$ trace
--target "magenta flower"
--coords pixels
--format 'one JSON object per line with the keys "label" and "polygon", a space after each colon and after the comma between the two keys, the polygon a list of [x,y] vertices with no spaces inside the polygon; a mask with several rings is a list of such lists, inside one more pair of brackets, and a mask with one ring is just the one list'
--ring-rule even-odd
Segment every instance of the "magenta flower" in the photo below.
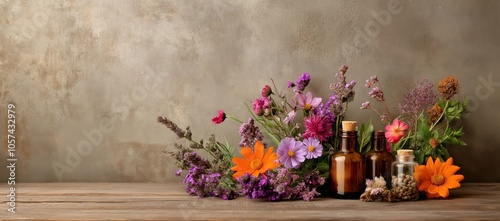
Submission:
{"label": "magenta flower", "polygon": [[313,96],[311,92],[308,92],[305,96],[302,94],[297,93],[296,95],[296,99],[300,107],[307,111],[308,111],[316,107],[321,103],[322,99],[323,98],[315,97],[313,99]]}
{"label": "magenta flower", "polygon": [[265,109],[266,109],[270,108],[271,104],[271,101],[266,97],[260,97],[253,101],[253,109],[254,113],[258,116],[262,116],[264,113]]}
{"label": "magenta flower", "polygon": [[332,124],[326,117],[322,117],[317,115],[313,115],[311,116],[305,120],[304,125],[306,128],[306,130],[303,135],[304,138],[315,138],[321,141],[326,141],[331,135],[332,137]]}
{"label": "magenta flower", "polygon": [[278,148],[277,153],[280,163],[281,163],[287,168],[298,168],[303,161],[304,163],[306,153],[306,149],[303,143],[295,141],[295,139],[288,137],[282,140]]}
{"label": "magenta flower", "polygon": [[311,159],[319,157],[322,155],[323,146],[321,144],[319,140],[311,138],[308,138],[304,140],[303,143],[306,148],[306,156],[304,156],[308,159]]}
{"label": "magenta flower", "polygon": [[296,112],[297,111],[293,110],[289,112],[285,118],[283,122],[286,124],[287,124],[294,121],[296,116]]}
{"label": "magenta flower", "polygon": [[219,110],[218,113],[218,115],[212,119],[212,122],[215,124],[219,124],[223,122],[226,118],[226,115],[223,110]]}
{"label": "magenta flower", "polygon": [[269,97],[272,93],[271,87],[269,85],[265,85],[261,92],[262,97]]}
{"label": "magenta flower", "polygon": [[393,122],[392,124],[386,126],[385,129],[386,129],[385,136],[386,137],[388,142],[392,143],[396,143],[404,136],[405,132],[408,128],[408,125],[401,121],[399,121],[396,117]]}

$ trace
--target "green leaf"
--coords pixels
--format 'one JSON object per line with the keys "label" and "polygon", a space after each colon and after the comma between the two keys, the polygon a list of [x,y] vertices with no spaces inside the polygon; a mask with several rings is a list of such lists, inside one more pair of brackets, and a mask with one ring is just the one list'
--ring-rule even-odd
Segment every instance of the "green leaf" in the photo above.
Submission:
{"label": "green leaf", "polygon": [[371,119],[370,120],[367,124],[362,124],[360,127],[358,135],[358,140],[357,140],[360,153],[363,154],[364,154],[370,150],[371,148],[370,142],[374,129]]}
{"label": "green leaf", "polygon": [[443,147],[441,147],[441,155],[445,158],[442,160],[447,160],[450,156],[450,155],[447,149]]}
{"label": "green leaf", "polygon": [[280,142],[280,138],[279,140],[275,135],[271,133],[266,131],[267,132],[263,132],[270,137],[272,141],[277,145],[275,146],[279,146]]}
{"label": "green leaf", "polygon": [[329,171],[329,165],[327,163],[323,162],[322,162],[318,164],[317,165],[317,170],[321,173],[328,173]]}
{"label": "green leaf", "polygon": [[415,154],[415,161],[421,165],[424,163],[424,153],[418,150],[414,152]]}

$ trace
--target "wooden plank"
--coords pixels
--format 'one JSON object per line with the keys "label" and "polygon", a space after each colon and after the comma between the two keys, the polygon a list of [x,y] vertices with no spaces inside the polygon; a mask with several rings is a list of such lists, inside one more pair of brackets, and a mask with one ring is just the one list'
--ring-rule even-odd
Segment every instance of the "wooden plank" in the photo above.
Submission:
{"label": "wooden plank", "polygon": [[[150,183],[22,183],[17,185],[17,214],[7,212],[7,197],[1,197],[0,202],[0,220],[139,220],[263,220],[350,220],[355,219],[390,220],[500,220],[500,184],[464,184],[462,188],[453,191],[450,198],[442,200],[422,200],[411,202],[389,203],[366,203],[355,200],[339,200],[328,198],[318,198],[311,202],[298,201],[268,202],[243,198],[227,201],[215,198],[200,198],[186,194],[181,183],[156,184]],[[5,194],[8,186],[1,184],[0,189]]]}

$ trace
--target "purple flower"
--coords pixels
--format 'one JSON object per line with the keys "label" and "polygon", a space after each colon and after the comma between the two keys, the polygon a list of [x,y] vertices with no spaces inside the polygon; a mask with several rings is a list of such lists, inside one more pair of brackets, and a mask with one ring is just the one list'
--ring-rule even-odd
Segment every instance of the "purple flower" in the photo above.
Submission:
{"label": "purple flower", "polygon": [[263,134],[255,124],[253,118],[249,118],[248,123],[244,123],[240,126],[239,131],[241,138],[239,145],[241,147],[248,147],[253,148],[256,141],[262,141],[263,139]]}
{"label": "purple flower", "polygon": [[[348,68],[345,64],[339,69],[339,73],[334,74],[336,75],[337,80],[336,84],[330,85],[330,88],[333,90],[337,97],[336,99],[340,101],[340,106],[345,102],[352,102],[354,99],[355,92],[353,88],[356,84],[356,81],[352,80],[351,82],[347,83],[346,82],[346,77],[345,75]],[[334,111],[334,114],[338,115],[337,111]]]}
{"label": "purple flower", "polygon": [[277,153],[280,162],[287,168],[297,168],[300,166],[301,162],[304,162],[306,153],[305,147],[302,142],[296,142],[295,139],[288,137],[282,140],[278,148]]}
{"label": "purple flower", "polygon": [[295,98],[296,98],[298,105],[305,110],[308,111],[314,108],[315,108],[321,103],[322,99],[323,98],[315,97],[313,99],[313,96],[311,92],[309,92],[304,96],[303,94],[297,93]]}
{"label": "purple flower", "polygon": [[385,101],[384,100],[384,96],[382,90],[378,87],[373,87],[371,91],[369,93],[370,96],[375,99],[381,102]]}
{"label": "purple flower", "polygon": [[316,187],[325,183],[324,179],[320,176],[318,171],[312,171],[301,176],[290,171],[289,169],[281,167],[274,171],[267,171],[265,176],[254,177],[249,174],[242,176],[237,179],[238,187],[239,191],[248,198],[254,199],[257,198],[264,198],[270,201],[272,201],[302,199],[307,201],[311,200],[316,196],[321,195],[316,191]]}
{"label": "purple flower", "polygon": [[330,110],[330,106],[326,105],[320,104],[319,108],[315,108],[314,111],[314,115],[317,115],[326,118],[332,125],[335,121],[335,116]]}
{"label": "purple flower", "polygon": [[332,123],[325,117],[314,115],[311,116],[305,120],[304,125],[306,127],[306,131],[303,133],[303,137],[306,138],[315,138],[321,141],[326,141],[331,135],[332,137]]}
{"label": "purple flower", "polygon": [[296,82],[297,82],[297,85],[299,93],[301,93],[309,83],[310,81],[310,77],[309,73],[303,73],[298,79]]}
{"label": "purple flower", "polygon": [[296,116],[296,112],[297,111],[293,110],[289,112],[283,121],[286,125],[287,124],[294,121]]}
{"label": "purple flower", "polygon": [[308,138],[304,140],[303,143],[306,148],[306,156],[304,156],[308,159],[311,159],[319,157],[322,155],[323,146],[321,145],[319,140],[311,138]]}
{"label": "purple flower", "polygon": [[295,83],[294,83],[291,81],[289,81],[287,85],[288,88],[292,88],[296,86]]}
{"label": "purple flower", "polygon": [[180,176],[183,170],[182,169],[178,169],[180,170],[176,171],[175,175],[178,176]]}
{"label": "purple flower", "polygon": [[426,110],[436,103],[438,97],[434,89],[434,85],[428,81],[424,78],[422,78],[416,82],[416,87],[412,89],[407,93],[405,94],[405,98],[403,102],[398,105],[401,113],[403,117],[409,119],[410,127],[415,124],[416,120],[422,111]]}
{"label": "purple flower", "polygon": [[368,101],[364,102],[361,104],[360,110],[361,109],[368,109],[372,106],[370,106],[370,102]]}

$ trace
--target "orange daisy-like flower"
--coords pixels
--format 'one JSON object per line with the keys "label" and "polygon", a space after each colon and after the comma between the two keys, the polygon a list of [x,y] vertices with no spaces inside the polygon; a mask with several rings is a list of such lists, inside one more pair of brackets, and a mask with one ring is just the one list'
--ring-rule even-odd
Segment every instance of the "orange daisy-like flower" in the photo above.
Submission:
{"label": "orange daisy-like flower", "polygon": [[452,189],[460,187],[460,181],[464,180],[464,175],[454,175],[460,168],[460,167],[453,165],[453,160],[451,157],[443,164],[439,158],[434,162],[430,156],[427,161],[427,165],[423,166],[424,165],[419,166],[419,175],[420,180],[419,191],[425,191],[427,195],[427,198],[436,198],[440,197],[447,198],[449,195],[449,189]]}
{"label": "orange daisy-like flower", "polygon": [[264,146],[261,141],[257,141],[254,146],[255,153],[248,147],[242,147],[241,152],[243,158],[233,158],[232,160],[236,165],[230,169],[236,172],[232,175],[236,179],[248,173],[257,178],[259,174],[262,174],[268,170],[276,168],[281,165],[277,161],[278,157],[275,152],[273,152],[274,147],[269,147],[264,154]]}

